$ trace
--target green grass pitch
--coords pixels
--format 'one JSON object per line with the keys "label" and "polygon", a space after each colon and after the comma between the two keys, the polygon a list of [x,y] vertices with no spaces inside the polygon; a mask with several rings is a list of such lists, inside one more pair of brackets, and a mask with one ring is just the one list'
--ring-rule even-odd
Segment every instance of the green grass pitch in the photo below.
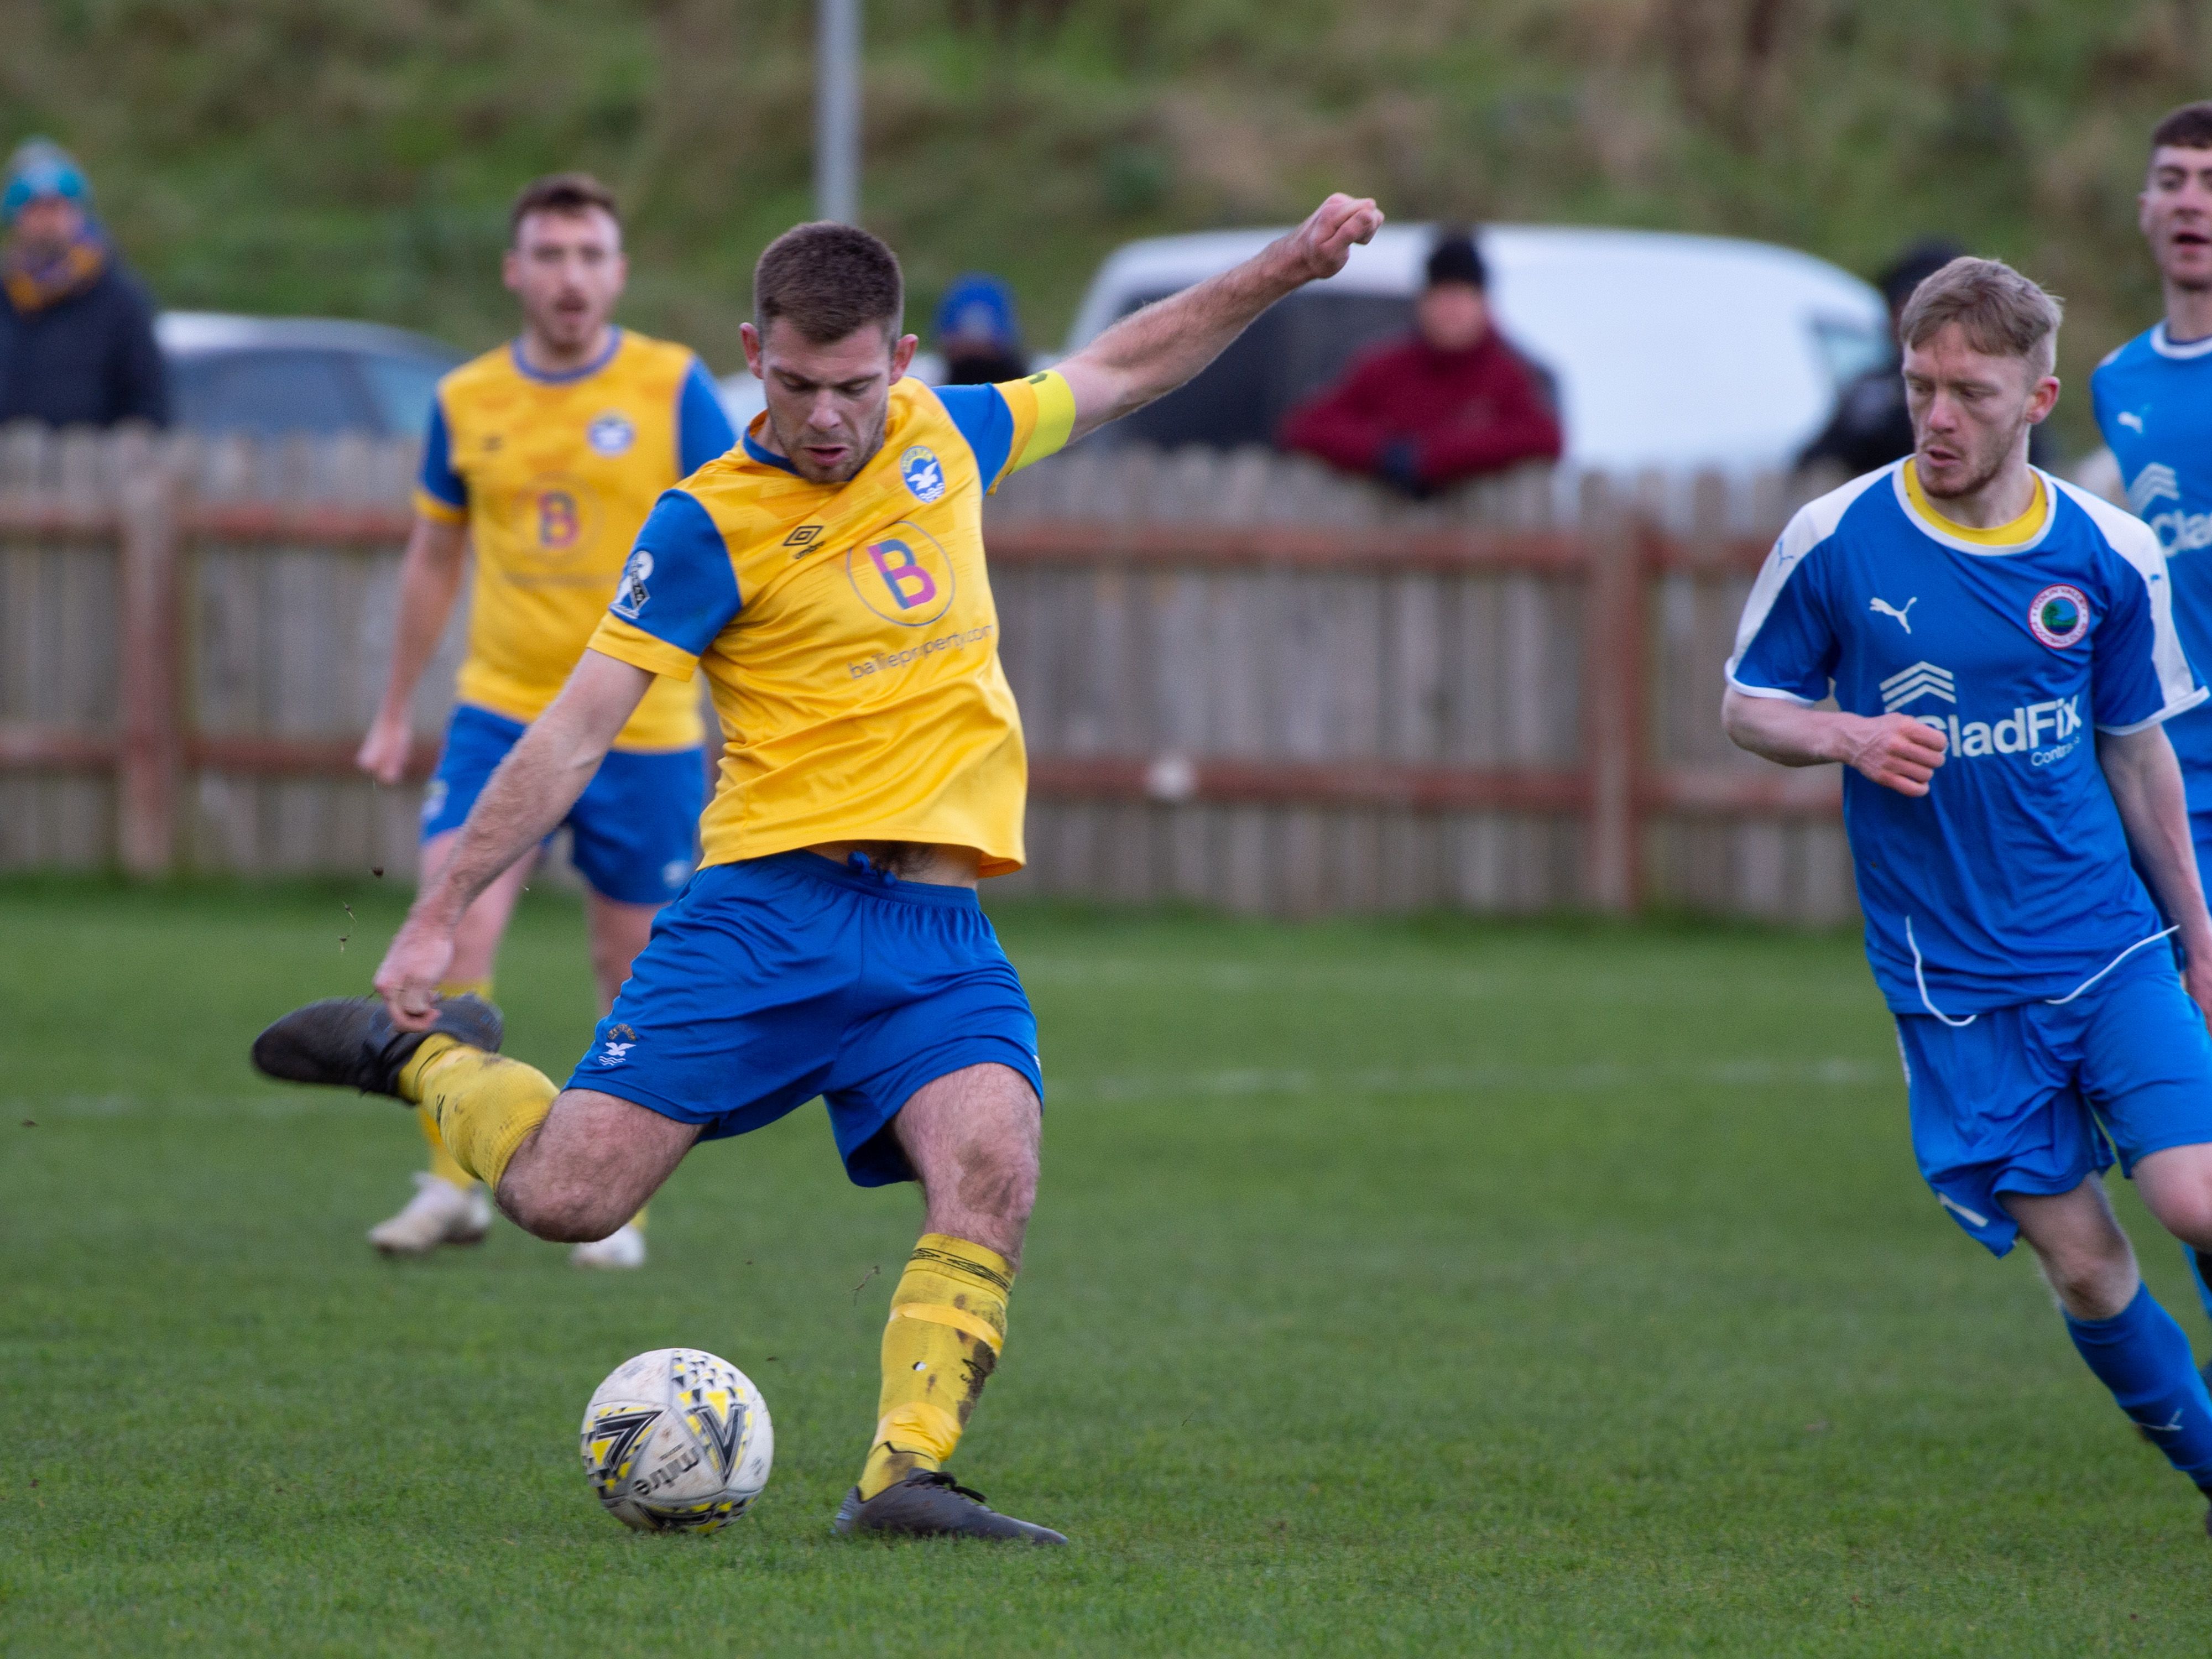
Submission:
{"label": "green grass pitch", "polygon": [[[244,1064],[252,1031],[294,1002],[362,985],[404,896],[364,878],[356,888],[127,890],[70,882],[0,884],[1,1261],[0,1650],[9,1654],[1287,1653],[2060,1655],[2212,1651],[2212,1563],[2195,1498],[2131,1433],[2074,1357],[2024,1255],[1995,1264],[1946,1221],[1911,1170],[1893,1038],[1852,939],[1652,927],[1257,924],[1006,908],[1002,931],[1038,1002],[1050,1086],[1046,1176],[1005,1358],[955,1468],[1006,1507],[1070,1532],[1066,1552],[840,1541],[828,1527],[871,1426],[883,1309],[919,1219],[912,1194],[847,1187],[818,1109],[694,1156],[657,1202],[646,1273],[590,1278],[504,1223],[486,1247],[412,1265],[379,1261],[361,1233],[402,1198],[420,1147],[405,1115],[373,1099],[261,1085]],[[678,1343],[722,1352],[759,1380],[775,1414],[779,1462],[754,1514],[708,1540],[633,1536],[597,1509],[574,1449],[582,1402],[605,1372],[635,1351]],[[513,1050],[559,1073],[589,1034],[589,996],[574,902],[544,893],[526,902],[502,968]],[[2203,1340],[2175,1252],[2123,1198],[2155,1288]]]}

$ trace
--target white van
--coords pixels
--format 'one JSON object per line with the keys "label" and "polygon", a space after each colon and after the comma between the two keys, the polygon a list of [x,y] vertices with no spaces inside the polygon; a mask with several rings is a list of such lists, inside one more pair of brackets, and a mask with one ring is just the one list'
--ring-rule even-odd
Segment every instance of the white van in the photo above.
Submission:
{"label": "white van", "polygon": [[[1786,465],[1826,422],[1838,386],[1887,355],[1888,319],[1881,295],[1866,282],[1806,252],[1741,240],[1619,229],[1490,224],[1478,231],[1496,316],[1507,337],[1553,377],[1572,464],[1614,469],[1716,465],[1735,471]],[[1232,446],[1269,442],[1291,405],[1336,379],[1359,349],[1407,330],[1436,227],[1390,224],[1334,278],[1302,291],[1273,309],[1195,382],[1118,425],[1121,441]],[[1093,279],[1067,338],[1071,353],[1126,313],[1237,264],[1281,233],[1262,228],[1152,239],[1126,245],[1108,258]]]}

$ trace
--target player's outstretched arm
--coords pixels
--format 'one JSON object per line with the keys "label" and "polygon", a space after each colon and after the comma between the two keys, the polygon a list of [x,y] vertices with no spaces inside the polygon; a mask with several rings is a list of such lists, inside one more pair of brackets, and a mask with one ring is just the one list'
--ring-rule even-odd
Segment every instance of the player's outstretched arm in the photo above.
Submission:
{"label": "player's outstretched arm", "polygon": [[557,698],[530,726],[491,776],[460,831],[454,852],[436,878],[420,892],[372,981],[399,1030],[427,1030],[435,1014],[436,992],[452,958],[453,933],[463,913],[490,883],[555,829],[574,805],[652,682],[651,672],[587,648]]}
{"label": "player's outstretched arm", "polygon": [[2163,726],[2154,726],[2127,734],[2099,733],[2098,757],[2136,861],[2168,919],[2176,925],[2188,963],[2184,980],[2194,1000],[2212,1017],[2212,918],[2209,918],[2191,831],[2184,778]]}
{"label": "player's outstretched arm", "polygon": [[458,594],[466,544],[466,526],[417,515],[403,558],[392,657],[381,702],[355,760],[357,768],[386,786],[398,783],[404,774],[412,739],[411,700],[422,674],[434,653]]}
{"label": "player's outstretched arm", "polygon": [[1853,767],[1871,781],[1909,797],[1925,796],[1936,769],[1943,763],[1947,734],[1903,714],[1869,717],[1808,707],[1778,698],[1754,697],[1730,688],[1724,695],[1722,722],[1729,738],[1739,746],[1784,765],[1802,766],[1839,763]]}
{"label": "player's outstretched arm", "polygon": [[1368,243],[1385,217],[1371,199],[1332,193],[1305,222],[1239,265],[1135,313],[1115,324],[1080,351],[1054,366],[1072,391],[1076,408],[1071,441],[1170,392],[1195,376],[1269,306],[1307,283],[1334,276],[1344,267],[1352,245]]}

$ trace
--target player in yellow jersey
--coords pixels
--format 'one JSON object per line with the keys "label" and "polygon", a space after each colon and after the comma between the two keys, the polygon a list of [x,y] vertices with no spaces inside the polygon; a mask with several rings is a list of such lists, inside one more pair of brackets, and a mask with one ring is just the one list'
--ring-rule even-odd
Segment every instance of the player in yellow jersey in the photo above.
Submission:
{"label": "player in yellow jersey", "polygon": [[[413,532],[403,566],[397,635],[386,694],[358,757],[361,768],[387,784],[399,781],[411,740],[410,701],[455,603],[467,545],[475,554],[466,658],[459,674],[458,701],[423,808],[423,879],[434,881],[478,793],[526,727],[559,693],[611,598],[636,532],[660,492],[733,446],[736,436],[700,362],[689,349],[614,327],[609,320],[627,276],[614,198],[587,175],[560,173],[532,182],[515,202],[505,275],[524,314],[520,337],[453,371],[440,384],[429,424]],[[586,878],[592,963],[603,1012],[611,1005],[657,910],[691,875],[705,777],[702,721],[691,689],[669,678],[655,682],[617,732],[604,767],[567,814],[576,866]],[[414,1255],[484,1237],[491,1206],[474,1179],[450,1157],[427,1112],[421,1115],[432,1159],[412,1201],[368,1234],[386,1254]],[[534,858],[526,852],[470,905],[459,926],[445,988],[489,994],[498,945]],[[645,1260],[641,1225],[627,1225],[571,1253],[581,1267],[635,1267]]]}
{"label": "player in yellow jersey", "polygon": [[[358,1087],[428,1104],[452,1152],[528,1231],[555,1240],[602,1237],[658,1188],[697,1140],[744,1133],[823,1095],[850,1179],[863,1186],[919,1180],[927,1229],[891,1297],[876,1431],[836,1530],[1064,1541],[1059,1533],[993,1511],[944,1470],[1006,1343],[1007,1302],[1036,1185],[1042,1087],[1034,1021],[1019,981],[975,901],[976,880],[1022,864],[1025,769],[1020,726],[1002,671],[981,533],[981,498],[1007,473],[1188,380],[1276,298],[1337,270],[1382,220],[1372,203],[1334,195],[1300,228],[1237,268],[1126,318],[1055,370],[1003,385],[931,390],[903,377],[916,341],[900,333],[902,279],[890,250],[855,228],[812,223],[785,234],[760,258],[745,347],[769,404],[740,447],[663,496],[640,534],[619,589],[567,685],[477,800],[453,854],[423,890],[374,978],[382,1000],[327,1001],[294,1012],[256,1040],[254,1061],[271,1076]],[[705,668],[725,730],[720,786],[703,823],[704,866],[661,920],[566,1091],[526,1065],[486,1051],[479,1003],[439,1000],[469,903],[567,811],[650,686]]]}

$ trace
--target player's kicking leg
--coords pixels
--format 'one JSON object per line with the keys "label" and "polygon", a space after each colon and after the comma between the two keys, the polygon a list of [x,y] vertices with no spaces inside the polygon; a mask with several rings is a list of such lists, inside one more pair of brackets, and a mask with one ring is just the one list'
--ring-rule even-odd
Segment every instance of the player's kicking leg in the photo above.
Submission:
{"label": "player's kicking leg", "polygon": [[[1007,1299],[1036,1188],[1041,1112],[1030,1079],[1010,1066],[981,1063],[937,1078],[916,1091],[890,1123],[901,1153],[924,1185],[927,1228],[896,1289],[882,1348],[883,1376],[876,1432],[860,1478],[836,1516],[838,1532],[896,1535],[950,1535],[1059,1545],[1062,1534],[996,1512],[944,1471],[1004,1346]],[[333,1000],[310,1005],[276,1022],[255,1042],[254,1061],[264,1073],[293,1081],[351,1085],[429,1108],[453,1155],[495,1193],[501,1210],[533,1236],[561,1243],[602,1238],[652,1197],[696,1141],[702,1127],[592,1089],[557,1091],[544,1073],[489,1050],[480,1002],[466,998],[443,1004],[431,1033],[398,1033],[380,1002]]]}

